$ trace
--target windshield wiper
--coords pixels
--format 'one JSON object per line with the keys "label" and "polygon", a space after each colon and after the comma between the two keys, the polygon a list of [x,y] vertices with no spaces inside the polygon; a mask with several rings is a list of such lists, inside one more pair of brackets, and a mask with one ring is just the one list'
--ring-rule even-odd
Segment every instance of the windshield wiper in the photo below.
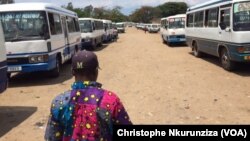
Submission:
{"label": "windshield wiper", "polygon": [[23,36],[18,36],[18,37],[10,39],[8,40],[12,42],[25,40],[25,37]]}

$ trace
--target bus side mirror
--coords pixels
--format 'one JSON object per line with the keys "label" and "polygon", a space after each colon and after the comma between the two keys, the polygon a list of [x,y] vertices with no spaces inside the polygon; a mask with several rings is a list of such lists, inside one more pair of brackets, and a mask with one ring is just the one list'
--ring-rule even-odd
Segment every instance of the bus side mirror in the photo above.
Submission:
{"label": "bus side mirror", "polygon": [[166,25],[163,27],[166,29],[169,27]]}
{"label": "bus side mirror", "polygon": [[220,28],[223,30],[227,29],[226,28],[226,24],[222,22],[222,23],[219,24]]}

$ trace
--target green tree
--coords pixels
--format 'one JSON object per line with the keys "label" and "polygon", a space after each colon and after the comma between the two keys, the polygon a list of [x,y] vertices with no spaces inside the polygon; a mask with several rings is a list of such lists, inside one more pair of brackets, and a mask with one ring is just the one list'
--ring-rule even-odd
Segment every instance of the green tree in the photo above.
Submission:
{"label": "green tree", "polygon": [[161,5],[160,5],[157,7],[155,7],[161,11],[161,17],[165,17],[173,15],[186,13],[186,11],[188,7],[186,3],[182,2],[167,2],[169,3],[165,3]]}
{"label": "green tree", "polygon": [[159,19],[163,17],[165,17],[173,15],[185,13],[187,8],[188,8],[187,4],[183,2],[168,2],[161,5],[154,7],[147,6],[143,6],[140,8],[135,10],[129,17],[132,20],[130,21],[136,22],[149,23],[153,21],[157,21],[157,19]]}
{"label": "green tree", "polygon": [[132,12],[134,13],[130,15],[130,17],[133,22],[137,22],[150,23],[151,21],[155,16],[155,11],[154,7],[146,6],[142,6],[140,9],[136,9],[135,12]]}
{"label": "green tree", "polygon": [[78,17],[91,17],[99,19],[105,19],[112,20],[114,22],[120,22],[127,21],[128,19],[128,17],[124,15],[121,11],[122,7],[118,6],[113,7],[115,8],[108,9],[104,7],[95,7],[95,8],[91,5],[87,6],[83,8],[74,8],[72,2],[70,2],[65,6],[66,5],[62,6],[62,7],[75,12],[77,13]]}
{"label": "green tree", "polygon": [[121,11],[122,7],[118,6],[115,6],[114,8],[110,10],[109,19],[114,22],[121,22],[129,20],[128,19],[128,17],[124,15]]}
{"label": "green tree", "polygon": [[86,6],[83,10],[85,11],[83,11],[86,15],[87,17],[91,17],[93,13],[94,7],[92,5],[88,5],[90,6]]}

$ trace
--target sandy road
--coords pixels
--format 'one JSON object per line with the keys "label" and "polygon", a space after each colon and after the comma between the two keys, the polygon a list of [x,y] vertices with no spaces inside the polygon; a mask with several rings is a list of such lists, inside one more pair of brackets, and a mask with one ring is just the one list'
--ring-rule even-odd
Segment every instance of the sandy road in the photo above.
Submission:
{"label": "sandy road", "polygon": [[[190,48],[185,46],[175,47],[169,47],[163,44],[159,34],[146,34],[142,31],[132,28],[128,28],[126,34],[120,34],[118,41],[110,44],[96,51],[99,58],[101,70],[98,81],[102,83],[104,88],[114,91],[118,94],[126,107],[133,123],[138,124],[239,124],[250,123],[250,67],[243,64],[237,72],[228,72],[222,69],[219,65],[218,59],[213,57],[208,57],[200,59],[194,57],[190,52]],[[74,81],[70,73],[70,64],[63,65],[63,71],[60,77],[56,79],[49,78],[43,74],[27,74],[14,76],[11,81],[9,89],[4,94],[0,95],[0,141],[42,141],[48,115],[51,100],[58,94],[70,88],[71,83]]]}

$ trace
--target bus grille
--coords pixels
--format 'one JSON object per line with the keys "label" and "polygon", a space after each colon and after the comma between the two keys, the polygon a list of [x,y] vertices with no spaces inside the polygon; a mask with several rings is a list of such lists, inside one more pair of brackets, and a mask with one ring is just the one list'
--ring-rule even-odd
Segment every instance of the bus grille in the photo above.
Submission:
{"label": "bus grille", "polygon": [[28,64],[29,63],[29,59],[27,58],[8,58],[7,61],[8,66],[9,65],[13,65],[24,64]]}

